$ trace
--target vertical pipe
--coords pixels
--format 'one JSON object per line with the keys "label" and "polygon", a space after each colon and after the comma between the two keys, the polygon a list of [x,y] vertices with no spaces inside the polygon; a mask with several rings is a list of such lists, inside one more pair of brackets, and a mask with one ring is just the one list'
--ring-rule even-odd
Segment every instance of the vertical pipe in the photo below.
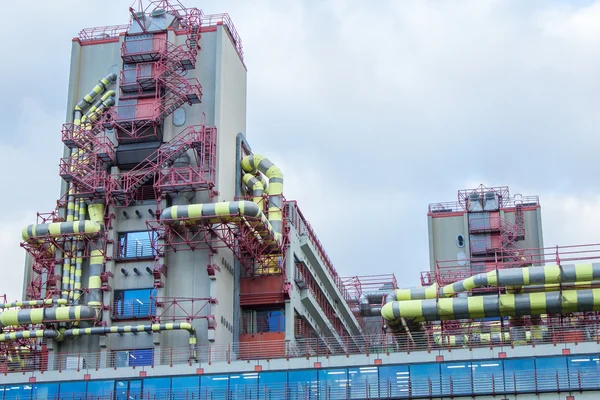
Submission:
{"label": "vertical pipe", "polygon": [[98,223],[102,228],[100,233],[92,242],[90,252],[90,264],[88,284],[88,289],[89,289],[87,306],[94,308],[99,309],[102,307],[102,300],[101,281],[100,274],[102,273],[104,261],[104,255],[103,257],[105,243],[104,236],[104,221],[105,205],[103,201],[97,200],[88,205],[88,212],[91,220]]}

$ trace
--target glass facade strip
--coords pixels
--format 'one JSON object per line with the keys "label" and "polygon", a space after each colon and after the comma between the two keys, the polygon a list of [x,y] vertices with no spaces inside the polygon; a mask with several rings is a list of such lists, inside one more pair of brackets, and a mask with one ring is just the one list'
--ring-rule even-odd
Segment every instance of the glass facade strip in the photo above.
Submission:
{"label": "glass facade strip", "polygon": [[22,399],[112,399],[151,399],[155,398],[186,399],[274,400],[339,399],[372,399],[463,396],[545,392],[558,392],[588,390],[600,390],[600,363],[598,354],[586,355],[508,359],[492,359],[475,361],[428,363],[405,365],[361,366],[342,368],[234,373],[196,376],[158,377],[129,380],[74,381],[57,383],[38,383],[0,386],[0,400]]}

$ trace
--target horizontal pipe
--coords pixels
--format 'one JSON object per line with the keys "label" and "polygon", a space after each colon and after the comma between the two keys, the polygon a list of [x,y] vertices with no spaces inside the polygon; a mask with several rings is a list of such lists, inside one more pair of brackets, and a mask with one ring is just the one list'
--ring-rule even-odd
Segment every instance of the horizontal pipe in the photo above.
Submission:
{"label": "horizontal pipe", "polygon": [[8,303],[0,303],[0,309],[3,309],[17,307],[37,307],[45,305],[50,305],[54,304],[61,305],[66,305],[68,301],[61,299],[46,299],[42,300],[24,301],[19,301]]}
{"label": "horizontal pipe", "polygon": [[96,318],[96,311],[92,308],[84,306],[74,306],[72,307],[46,308],[28,309],[22,309],[8,310],[0,313],[0,328],[8,326],[36,324],[55,322],[73,322],[83,320],[91,320]]}
{"label": "horizontal pipe", "polygon": [[61,337],[60,332],[53,330],[29,330],[27,331],[23,331],[0,334],[0,342],[4,342],[23,339],[41,338],[58,339]]}
{"label": "horizontal pipe", "polygon": [[50,237],[85,235],[88,236],[95,236],[101,231],[101,225],[95,222],[86,220],[87,221],[62,222],[43,224],[33,224],[26,227],[22,230],[22,238],[25,242],[37,237],[51,236]]}
{"label": "horizontal pipe", "polygon": [[255,232],[267,245],[276,246],[278,245],[276,233],[264,214],[255,203],[248,201],[237,201],[231,202],[187,205],[183,206],[172,206],[165,209],[160,217],[161,222],[168,225],[180,223],[194,225],[202,222],[209,223],[218,223],[222,221],[229,222],[248,222]]}
{"label": "horizontal pipe", "polygon": [[557,314],[573,312],[600,311],[600,289],[588,289],[586,290],[569,290],[558,292],[542,292],[519,294],[507,294],[419,300],[393,301],[383,306],[381,314],[386,321],[394,322],[404,318],[418,322],[427,321],[484,318],[506,316],[538,315],[552,313]]}

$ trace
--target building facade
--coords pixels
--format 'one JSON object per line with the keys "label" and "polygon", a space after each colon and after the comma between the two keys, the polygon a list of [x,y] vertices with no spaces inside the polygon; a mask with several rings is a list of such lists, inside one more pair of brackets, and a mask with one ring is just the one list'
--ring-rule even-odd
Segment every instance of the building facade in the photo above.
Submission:
{"label": "building facade", "polygon": [[[495,286],[498,297],[529,290],[536,281],[508,285],[499,279],[469,286],[463,279],[502,270],[527,271],[533,266],[548,264],[543,248],[538,198],[511,197],[506,187],[459,192],[459,204],[429,207],[431,269],[424,276],[422,289],[399,289],[394,275],[343,278],[339,275],[297,203],[284,200],[284,173],[271,161],[253,151],[246,136],[246,68],[240,39],[228,15],[208,15],[175,2],[155,0],[132,12],[128,25],[83,29],[73,41],[66,122],[61,131],[65,146],[59,172],[63,180],[58,207],[22,229],[22,247],[28,252],[22,302],[0,303],[0,399],[361,399],[473,397],[591,398],[600,387],[595,318],[595,291],[586,293],[565,318],[544,300],[555,317],[536,318],[541,308],[529,303],[532,317],[518,318],[498,305],[498,315],[486,315],[489,309],[467,305],[466,311],[453,306],[447,316],[439,307],[429,314],[421,301],[473,299]],[[595,265],[573,268],[575,280],[563,275],[543,282],[594,291]],[[459,282],[463,289],[450,292],[442,290]]]}

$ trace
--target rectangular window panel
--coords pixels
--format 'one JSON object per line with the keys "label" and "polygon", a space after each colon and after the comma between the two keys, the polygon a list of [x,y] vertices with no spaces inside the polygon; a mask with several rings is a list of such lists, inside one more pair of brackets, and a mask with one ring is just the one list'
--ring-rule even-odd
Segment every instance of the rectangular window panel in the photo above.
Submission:
{"label": "rectangular window panel", "polygon": [[440,366],[436,363],[432,363],[430,364],[419,364],[411,365],[409,369],[410,373],[410,379],[411,391],[413,396],[439,396],[441,393],[441,387]]}
{"label": "rectangular window panel", "polygon": [[385,366],[379,367],[379,398],[408,398],[410,389],[409,382],[410,378],[409,374],[409,366],[401,366],[395,365],[393,366]]}
{"label": "rectangular window panel", "polygon": [[348,399],[348,374],[346,369],[328,369],[324,370],[318,370],[319,390],[320,397],[333,400]]}
{"label": "rectangular window panel", "polygon": [[534,358],[528,358],[524,359],[504,359],[505,383],[505,388],[506,392],[535,392],[535,383],[533,378],[533,374],[535,370],[534,362]]}
{"label": "rectangular window panel", "polygon": [[162,398],[168,398],[170,392],[171,386],[171,378],[148,378],[143,380],[143,394],[144,398],[152,399],[155,398],[157,399]]}
{"label": "rectangular window panel", "polygon": [[566,357],[545,357],[536,359],[536,373],[537,387],[539,391],[556,391],[560,389],[564,390],[568,389],[569,385],[568,378],[567,361]]}
{"label": "rectangular window panel", "polygon": [[296,370],[288,372],[288,395],[287,399],[292,400],[310,400],[317,399],[318,390],[317,371],[315,370]]}
{"label": "rectangular window panel", "polygon": [[33,399],[57,399],[59,392],[59,383],[49,383],[47,384],[34,384],[32,389]]}
{"label": "rectangular window panel", "polygon": [[156,315],[156,289],[152,288],[148,289],[115,290],[114,297],[113,317],[117,319],[148,318]]}
{"label": "rectangular window panel", "polygon": [[67,400],[67,399],[74,400],[86,400],[86,382],[82,382],[66,382],[60,383],[60,394],[59,398]]}
{"label": "rectangular window panel", "polygon": [[139,366],[151,366],[153,363],[153,349],[137,349],[129,351],[129,366],[133,367],[134,366],[138,367]]}
{"label": "rectangular window panel", "polygon": [[354,367],[348,369],[348,384],[350,396],[351,399],[378,398],[378,368],[373,366],[374,367]]}
{"label": "rectangular window panel", "polygon": [[111,380],[105,380],[101,381],[89,381],[87,387],[87,391],[88,397],[97,400],[103,400],[112,399],[114,395],[114,387],[115,383]]}
{"label": "rectangular window panel", "polygon": [[248,310],[243,312],[243,333],[255,333],[278,332],[285,332],[285,318],[284,309],[276,309]]}
{"label": "rectangular window panel", "polygon": [[258,388],[258,382],[259,378],[258,373],[254,372],[255,373],[248,373],[230,374],[229,379],[229,387],[231,395],[231,400],[255,400],[259,397],[257,396]]}
{"label": "rectangular window panel", "polygon": [[259,386],[258,393],[260,399],[269,400],[281,400],[286,398],[287,380],[287,372],[261,372],[259,375]]}
{"label": "rectangular window panel", "polygon": [[497,360],[492,359],[484,361],[475,361],[471,363],[473,386],[473,390],[475,394],[483,394],[502,393],[504,390],[504,380],[502,360]]}
{"label": "rectangular window panel", "polygon": [[156,255],[155,246],[157,238],[157,233],[153,231],[139,231],[137,232],[133,232],[119,233],[119,259],[125,260],[130,259],[145,259],[152,258]]}
{"label": "rectangular window panel", "polygon": [[447,395],[467,395],[472,393],[471,363],[469,362],[455,362],[451,363],[442,363],[440,366],[442,381],[442,394]]}
{"label": "rectangular window panel", "polygon": [[195,376],[189,376],[187,377],[172,377],[172,389],[173,399],[198,399],[200,391],[199,383],[199,377]]}
{"label": "rectangular window panel", "polygon": [[5,386],[4,397],[5,400],[29,399],[31,398],[32,386],[27,384],[23,385],[9,385],[11,384]]}
{"label": "rectangular window panel", "polygon": [[200,400],[207,400],[226,399],[228,396],[228,385],[229,377],[226,373],[222,375],[215,375],[201,376],[200,393]]}
{"label": "rectangular window panel", "polygon": [[584,389],[597,389],[600,385],[600,370],[599,355],[592,355],[590,356],[572,356],[568,358],[569,383],[571,388],[575,390]]}

